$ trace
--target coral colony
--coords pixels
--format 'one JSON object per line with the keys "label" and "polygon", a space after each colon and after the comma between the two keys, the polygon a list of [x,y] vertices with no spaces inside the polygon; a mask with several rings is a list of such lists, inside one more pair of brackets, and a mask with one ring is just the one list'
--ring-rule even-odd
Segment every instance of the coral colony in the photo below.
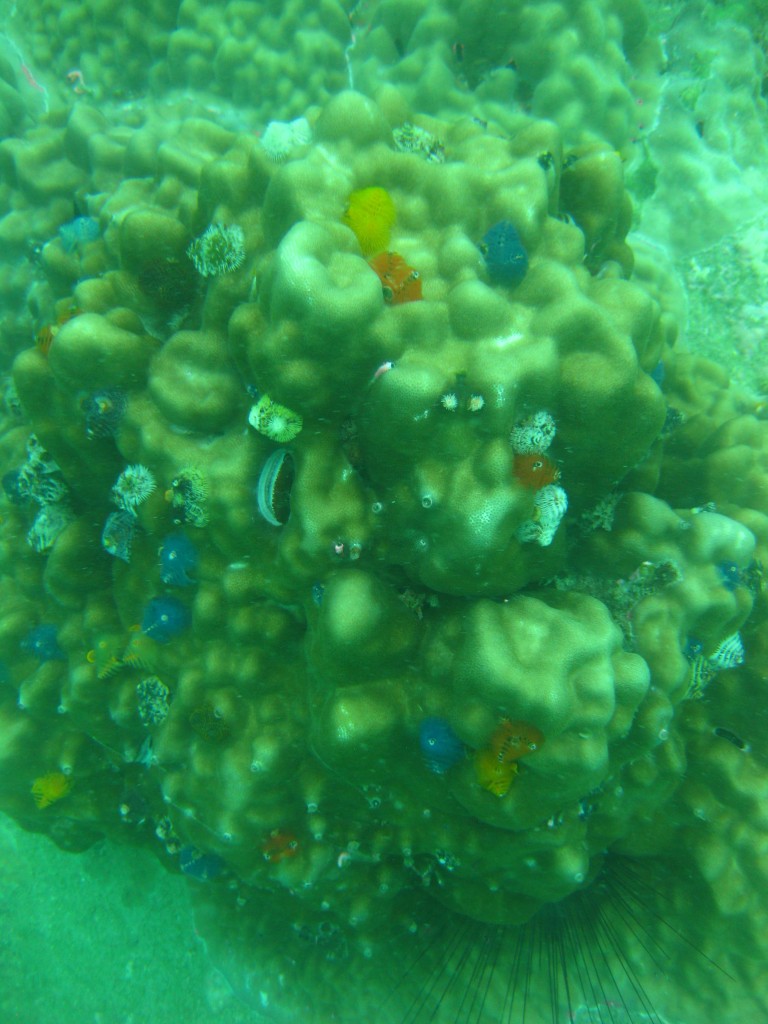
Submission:
{"label": "coral colony", "polygon": [[[0,518],[0,810],[73,850],[105,838],[149,848],[169,870],[186,875],[208,956],[259,1014],[316,1024],[461,1022],[619,1024],[701,1020],[701,1007],[717,1007],[718,1024],[766,1019],[766,827],[759,806],[765,790],[768,518],[766,397],[732,382],[722,368],[680,346],[679,241],[716,246],[730,194],[717,192],[729,160],[738,208],[749,209],[766,163],[757,5],[745,4],[739,26],[717,9],[724,70],[714,64],[697,7],[669,29],[665,56],[639,3],[538,4],[394,3],[249,5],[223,1],[185,6],[183,29],[153,19],[83,19],[77,45],[89,67],[68,82],[70,8],[28,16],[28,47],[8,47],[2,106],[4,329],[8,367],[0,410],[4,504]],[[669,264],[631,234],[632,200],[645,232],[670,249]],[[139,60],[117,58],[116,35]]]}

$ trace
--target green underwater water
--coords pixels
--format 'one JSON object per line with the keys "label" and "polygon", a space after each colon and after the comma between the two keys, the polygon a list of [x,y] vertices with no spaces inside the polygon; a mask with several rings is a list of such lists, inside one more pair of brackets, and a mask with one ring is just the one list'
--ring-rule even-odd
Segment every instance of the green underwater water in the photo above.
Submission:
{"label": "green underwater water", "polygon": [[[768,608],[761,566],[768,556],[768,245],[765,8],[761,3],[516,2],[150,2],[114,8],[92,1],[0,5],[0,325],[0,477],[0,1019],[21,1024],[212,1022],[455,1024],[739,1024],[765,1017]],[[424,296],[410,303],[366,261],[396,247]],[[510,219],[527,252],[524,273],[509,270],[519,253],[485,232]],[[552,446],[519,442],[543,411],[557,428]],[[522,481],[531,455],[556,474],[540,492]],[[121,473],[138,463],[155,481],[144,501]],[[363,188],[386,188],[397,212],[390,240],[384,200],[354,197]],[[264,467],[280,468],[289,498],[265,492]],[[510,723],[537,741],[522,755],[503,731]],[[542,491],[569,511],[546,524]],[[437,720],[437,755],[418,737]]]}

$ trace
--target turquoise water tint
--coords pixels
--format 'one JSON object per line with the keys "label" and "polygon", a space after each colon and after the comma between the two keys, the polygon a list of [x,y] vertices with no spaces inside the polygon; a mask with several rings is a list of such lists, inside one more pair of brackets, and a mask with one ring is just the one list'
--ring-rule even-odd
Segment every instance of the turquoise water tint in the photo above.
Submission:
{"label": "turquoise water tint", "polygon": [[0,1023],[25,1024],[760,1024],[768,1020],[768,289],[768,7],[764,0],[141,0],[0,0]]}

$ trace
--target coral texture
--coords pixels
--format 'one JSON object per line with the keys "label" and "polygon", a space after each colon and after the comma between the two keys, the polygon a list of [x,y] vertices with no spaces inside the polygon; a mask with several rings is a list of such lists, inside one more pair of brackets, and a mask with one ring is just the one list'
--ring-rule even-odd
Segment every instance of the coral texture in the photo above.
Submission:
{"label": "coral texture", "polygon": [[[691,874],[671,902],[704,893],[693,936],[702,947],[724,907],[736,957],[765,942],[764,721],[748,714],[768,676],[763,565],[768,559],[768,425],[764,405],[713,364],[678,349],[676,309],[663,270],[637,272],[624,167],[637,135],[658,112],[660,52],[638,3],[515,4],[492,20],[476,2],[379,3],[363,27],[361,6],[198,3],[157,4],[151,26],[131,20],[125,30],[159,53],[151,77],[129,61],[122,88],[153,93],[141,116],[118,104],[117,42],[83,20],[95,56],[82,69],[94,92],[50,91],[51,114],[38,121],[17,72],[3,106],[13,134],[0,143],[3,250],[16,264],[0,285],[8,307],[0,442],[6,507],[0,520],[0,808],[69,849],[82,849],[103,835],[149,845],[168,865],[247,907],[231,931],[249,942],[267,919],[289,929],[284,948],[262,951],[278,977],[299,935],[312,934],[324,1010],[338,965],[354,960],[362,986],[397,935],[423,936],[445,908],[471,921],[513,928],[599,883],[610,857],[683,863]],[[303,1003],[273,980],[267,996],[298,1013]],[[200,91],[188,104],[167,91],[171,85]],[[759,987],[755,953],[743,976]],[[72,196],[83,219],[72,241]],[[268,81],[245,120],[242,105]],[[302,59],[285,67],[289,45]]]}

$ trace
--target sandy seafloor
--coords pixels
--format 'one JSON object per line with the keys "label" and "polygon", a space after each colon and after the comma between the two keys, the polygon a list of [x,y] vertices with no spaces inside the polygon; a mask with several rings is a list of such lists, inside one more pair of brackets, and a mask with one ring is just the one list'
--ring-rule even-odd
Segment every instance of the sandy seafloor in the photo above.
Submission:
{"label": "sandy seafloor", "polygon": [[0,818],[0,1021],[7,1024],[205,1024],[210,1021],[257,1024],[265,1018],[236,999],[224,977],[207,961],[203,945],[196,935],[183,877],[168,874],[148,851],[101,842],[82,854],[73,855],[59,850],[45,837],[24,832],[3,814]]}
{"label": "sandy seafloor", "polygon": [[[266,1018],[239,1002],[225,978],[208,959],[203,941],[197,935],[188,896],[189,880],[167,872],[148,851],[101,842],[80,855],[63,852],[43,836],[26,833],[5,815],[0,815],[0,1024],[206,1024],[213,1021],[231,1024],[257,1024]],[[768,217],[756,217],[751,209],[748,222],[699,252],[671,258],[686,289],[687,323],[681,346],[697,350],[727,369],[733,380],[761,392],[768,382],[768,338],[763,327],[768,320]],[[670,1024],[717,1024],[716,1008],[707,1007],[699,1020],[683,1021],[669,1013]]]}

